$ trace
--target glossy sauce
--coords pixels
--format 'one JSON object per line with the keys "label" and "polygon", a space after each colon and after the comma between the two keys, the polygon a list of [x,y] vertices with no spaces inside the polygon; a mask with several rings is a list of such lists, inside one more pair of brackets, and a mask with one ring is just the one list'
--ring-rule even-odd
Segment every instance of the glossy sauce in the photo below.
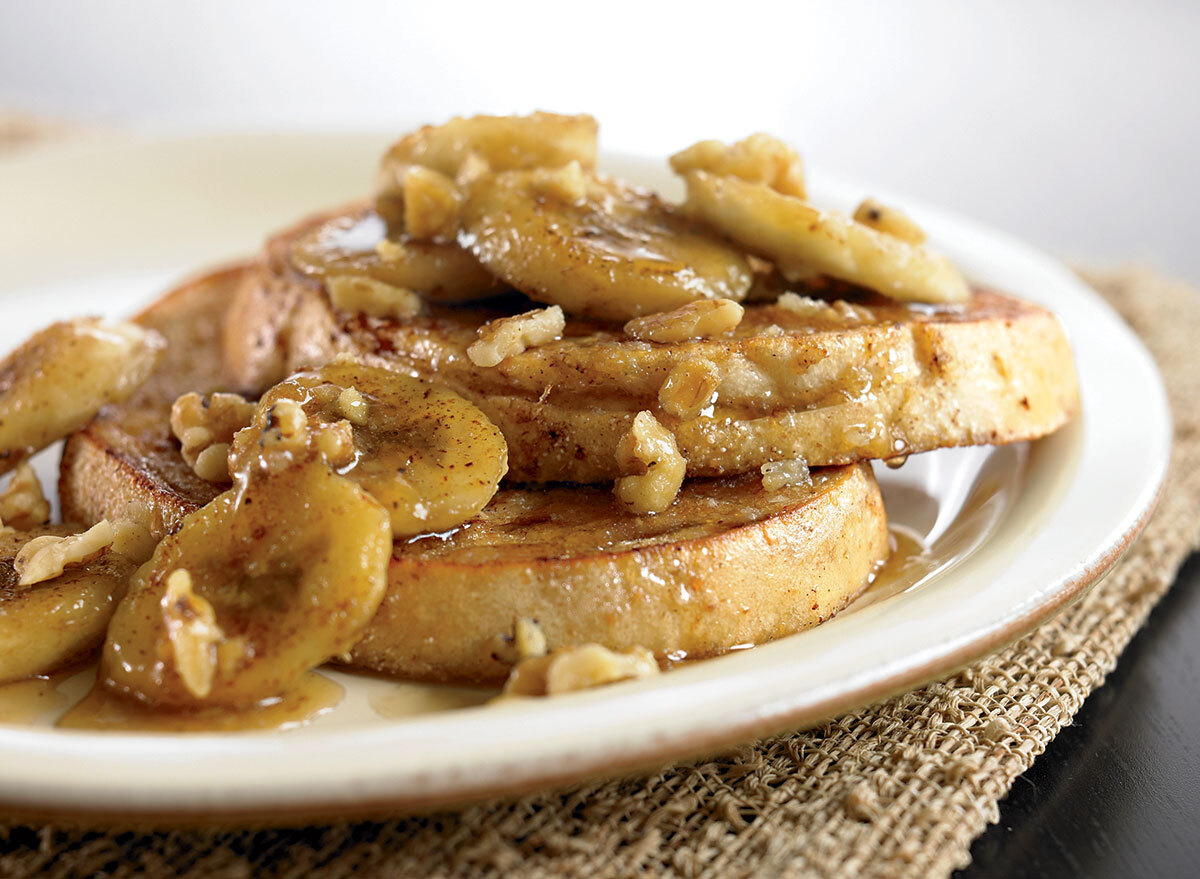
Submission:
{"label": "glossy sauce", "polygon": [[74,672],[68,671],[49,675],[42,675],[0,685],[0,724],[31,725],[41,720],[47,715],[66,707],[70,701],[69,697],[59,689],[59,685]]}
{"label": "glossy sauce", "polygon": [[399,718],[478,706],[483,704],[496,695],[496,690],[478,688],[396,682],[384,688],[372,692],[369,698],[369,706],[379,716],[385,718]]}
{"label": "glossy sauce", "polygon": [[61,717],[56,726],[67,729],[152,732],[235,732],[257,730],[284,730],[306,725],[336,707],[343,699],[345,691],[341,685],[318,673],[309,672],[285,695],[243,709],[209,708],[193,711],[167,711],[151,708],[135,701],[117,696],[98,686]]}

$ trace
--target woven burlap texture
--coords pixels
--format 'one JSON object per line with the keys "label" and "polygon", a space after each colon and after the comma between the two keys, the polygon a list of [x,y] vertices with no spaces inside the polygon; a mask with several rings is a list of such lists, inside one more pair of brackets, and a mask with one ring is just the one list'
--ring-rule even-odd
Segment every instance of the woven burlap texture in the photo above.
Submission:
{"label": "woven burlap texture", "polygon": [[515,877],[665,875],[687,876],[942,877],[968,863],[970,843],[998,814],[998,801],[1102,681],[1200,538],[1200,416],[1194,397],[1200,382],[1200,350],[1192,336],[1200,321],[1200,293],[1142,270],[1127,270],[1088,278],[1143,337],[1163,370],[1177,423],[1171,474],[1159,511],[1126,559],[1083,599],[1012,647],[946,680],[809,730],[764,741],[720,758],[681,765],[654,774],[391,822],[243,832],[183,831],[154,834],[85,832],[51,827],[10,827],[0,832],[0,876],[152,875],[193,877],[294,876],[494,876]]}

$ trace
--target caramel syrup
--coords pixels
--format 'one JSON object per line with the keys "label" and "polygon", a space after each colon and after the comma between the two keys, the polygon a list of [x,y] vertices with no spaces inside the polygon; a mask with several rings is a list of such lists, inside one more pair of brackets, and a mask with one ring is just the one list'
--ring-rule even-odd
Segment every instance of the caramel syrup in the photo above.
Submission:
{"label": "caramel syrup", "polygon": [[61,717],[56,725],[64,729],[152,732],[235,732],[257,730],[286,730],[305,725],[336,707],[343,699],[345,691],[341,685],[316,672],[309,672],[285,694],[246,708],[211,707],[188,711],[166,711],[160,708],[153,708],[114,694],[98,685]]}

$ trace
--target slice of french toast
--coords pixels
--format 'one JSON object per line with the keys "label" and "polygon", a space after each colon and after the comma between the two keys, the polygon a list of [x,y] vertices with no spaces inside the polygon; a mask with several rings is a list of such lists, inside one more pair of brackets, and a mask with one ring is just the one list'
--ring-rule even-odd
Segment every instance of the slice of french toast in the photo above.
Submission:
{"label": "slice of french toast", "polygon": [[[481,325],[495,318],[533,307],[527,300],[470,306],[426,305],[419,315],[399,321],[334,309],[321,282],[295,269],[293,247],[336,219],[368,254],[384,226],[361,207],[312,218],[270,240],[258,270],[235,296],[224,338],[231,383],[252,393],[295,368],[319,365],[341,351],[423,379],[435,377],[480,407],[503,432],[508,444],[511,482],[602,482],[620,476],[613,450],[639,411],[650,410],[673,434],[691,477],[750,472],[771,461],[801,459],[812,465],[843,464],[873,458],[891,458],[942,447],[1021,441],[1043,436],[1062,426],[1078,408],[1078,389],[1071,351],[1059,320],[1043,307],[980,288],[964,306],[903,304],[858,290],[833,303],[797,295],[747,306],[740,324],[729,335],[660,345],[628,338],[619,324],[568,318],[563,338],[507,357],[496,366],[477,366],[466,353]],[[718,381],[713,405],[687,418],[673,414],[664,384],[680,364],[707,361]]]}
{"label": "slice of french toast", "polygon": [[[449,534],[430,535],[395,543],[385,603],[346,660],[354,665],[416,680],[495,682],[505,677],[513,661],[511,639],[518,619],[536,620],[550,648],[593,641],[617,650],[640,644],[660,657],[705,656],[789,634],[825,620],[859,594],[889,550],[886,520],[877,484],[866,464],[813,470],[812,481],[767,493],[756,476],[686,481],[673,507],[654,517],[636,517],[618,508],[610,491],[594,488],[502,489],[480,516]],[[220,331],[230,303],[252,269],[242,265],[186,283],[142,312],[136,320],[159,331],[169,342],[163,367],[129,403],[108,409],[65,444],[59,486],[65,518],[89,524],[103,518],[134,518],[160,536],[177,528],[183,517],[215,497],[221,487],[198,478],[184,461],[167,425],[171,403],[182,393],[222,387]]]}

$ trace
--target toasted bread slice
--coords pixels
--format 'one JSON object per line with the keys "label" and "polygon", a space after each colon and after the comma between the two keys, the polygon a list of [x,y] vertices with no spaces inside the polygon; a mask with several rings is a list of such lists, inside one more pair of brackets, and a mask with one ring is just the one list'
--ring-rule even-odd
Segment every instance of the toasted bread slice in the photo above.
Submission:
{"label": "toasted bread slice", "polygon": [[[635,517],[618,508],[609,490],[583,487],[501,490],[481,516],[452,533],[413,539],[395,544],[385,603],[347,659],[353,665],[422,680],[492,682],[502,679],[515,658],[508,649],[517,619],[536,619],[550,647],[594,641],[617,650],[640,644],[663,658],[705,655],[790,634],[825,620],[859,594],[888,550],[886,520],[878,487],[868,466],[856,465],[814,471],[812,483],[766,492],[756,476],[686,482],[672,508],[654,517]],[[167,295],[136,318],[168,338],[165,366],[129,404],[111,408],[66,443],[59,486],[66,517],[88,524],[102,518],[133,517],[161,536],[218,493],[218,486],[197,478],[183,460],[166,422],[172,400],[188,390],[210,391],[220,386],[219,329],[231,298],[249,270],[243,266],[198,279]]]}
{"label": "toasted bread slice", "polygon": [[[801,298],[748,306],[740,325],[726,337],[658,345],[628,338],[617,324],[569,319],[563,339],[524,351],[492,367],[477,367],[465,353],[483,322],[531,306],[523,299],[507,309],[429,305],[415,318],[393,321],[333,309],[321,283],[292,269],[288,254],[295,241],[331,218],[324,214],[287,231],[269,243],[258,275],[242,287],[230,312],[224,342],[233,383],[251,391],[292,369],[319,364],[344,350],[401,372],[442,382],[477,404],[502,429],[508,444],[511,482],[601,482],[619,476],[613,449],[638,412],[648,409],[673,432],[692,477],[749,472],[770,461],[801,458],[811,465],[844,464],[871,458],[889,458],[942,447],[1028,440],[1050,433],[1066,422],[1078,407],[1078,388],[1070,349],[1057,317],[1041,307],[987,290],[976,290],[965,307],[902,304],[861,292],[835,305]],[[711,361],[720,378],[715,405],[694,418],[681,419],[664,410],[659,391],[676,365],[700,359]]]}

